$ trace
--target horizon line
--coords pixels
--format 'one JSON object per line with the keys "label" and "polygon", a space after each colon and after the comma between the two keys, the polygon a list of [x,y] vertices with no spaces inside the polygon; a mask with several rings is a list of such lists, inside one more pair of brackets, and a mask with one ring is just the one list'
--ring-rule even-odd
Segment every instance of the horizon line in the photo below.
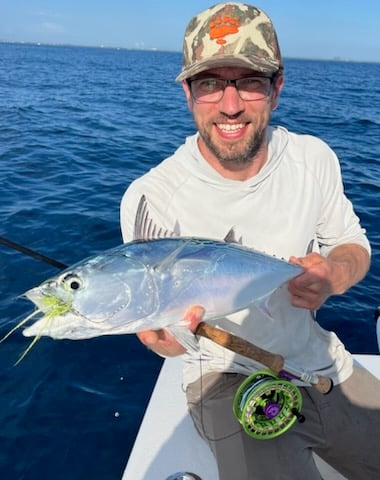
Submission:
{"label": "horizon line", "polygon": [[[115,46],[102,44],[98,45],[88,45],[72,43],[59,43],[49,42],[29,41],[0,39],[0,44],[22,45],[39,46],[64,47],[83,48],[109,49],[114,50],[140,51],[149,52],[174,53],[182,53],[182,50],[168,50],[155,47],[137,47]],[[288,59],[291,60],[325,61],[333,61],[345,63],[360,63],[379,64],[380,60],[356,60],[337,56],[329,58],[319,57],[283,56],[284,60]]]}

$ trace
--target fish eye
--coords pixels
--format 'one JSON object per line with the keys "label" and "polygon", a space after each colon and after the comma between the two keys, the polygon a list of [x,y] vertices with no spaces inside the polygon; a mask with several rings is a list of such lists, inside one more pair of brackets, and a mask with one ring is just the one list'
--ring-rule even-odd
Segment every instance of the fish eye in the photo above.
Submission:
{"label": "fish eye", "polygon": [[79,290],[83,286],[83,282],[82,281],[77,275],[69,273],[64,276],[61,281],[64,287],[68,290],[75,291]]}

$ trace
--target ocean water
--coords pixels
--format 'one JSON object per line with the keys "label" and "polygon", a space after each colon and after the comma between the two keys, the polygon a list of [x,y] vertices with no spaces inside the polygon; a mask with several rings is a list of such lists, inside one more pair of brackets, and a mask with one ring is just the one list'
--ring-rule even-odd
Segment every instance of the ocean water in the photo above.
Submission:
{"label": "ocean water", "polygon": [[[131,181],[174,151],[195,130],[180,87],[174,80],[182,61],[179,53],[133,51],[111,49],[0,44],[0,235],[68,264],[120,243],[119,204],[122,194]],[[53,479],[78,479],[111,480],[120,479],[162,360],[142,347],[133,335],[106,337],[83,341],[55,341],[43,338],[18,366],[13,365],[30,341],[17,332],[0,345],[0,477],[8,480]],[[354,203],[373,247],[372,267],[366,279],[344,296],[331,298],[318,314],[319,321],[328,328],[334,328],[353,352],[372,353],[377,351],[374,311],[380,302],[378,283],[380,252],[379,216],[380,212],[380,89],[379,84],[380,64],[331,62],[288,59],[286,63],[286,85],[272,123],[281,124],[294,131],[318,135],[329,143],[339,155],[347,194]],[[0,336],[6,333],[32,310],[31,305],[17,296],[56,272],[55,268],[0,245]]]}

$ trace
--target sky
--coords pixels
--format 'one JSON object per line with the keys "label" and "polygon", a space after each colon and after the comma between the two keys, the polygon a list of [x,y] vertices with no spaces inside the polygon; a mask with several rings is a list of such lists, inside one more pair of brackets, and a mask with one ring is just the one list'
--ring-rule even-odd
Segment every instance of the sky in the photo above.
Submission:
{"label": "sky", "polygon": [[[0,41],[23,42],[118,47],[133,49],[153,49],[173,51],[180,51],[182,47],[183,34],[187,24],[194,15],[217,2],[210,0],[0,0]],[[329,59],[380,62],[380,0],[255,0],[254,4],[262,9],[270,16],[276,27],[283,56],[290,58]]]}

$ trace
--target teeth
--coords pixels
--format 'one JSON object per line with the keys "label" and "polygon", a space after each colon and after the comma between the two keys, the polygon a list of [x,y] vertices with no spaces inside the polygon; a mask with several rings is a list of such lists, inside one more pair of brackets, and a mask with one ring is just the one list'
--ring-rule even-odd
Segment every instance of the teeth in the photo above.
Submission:
{"label": "teeth", "polygon": [[219,129],[220,129],[227,132],[233,132],[242,129],[244,126],[244,124],[240,123],[242,124],[219,124],[217,125]]}

